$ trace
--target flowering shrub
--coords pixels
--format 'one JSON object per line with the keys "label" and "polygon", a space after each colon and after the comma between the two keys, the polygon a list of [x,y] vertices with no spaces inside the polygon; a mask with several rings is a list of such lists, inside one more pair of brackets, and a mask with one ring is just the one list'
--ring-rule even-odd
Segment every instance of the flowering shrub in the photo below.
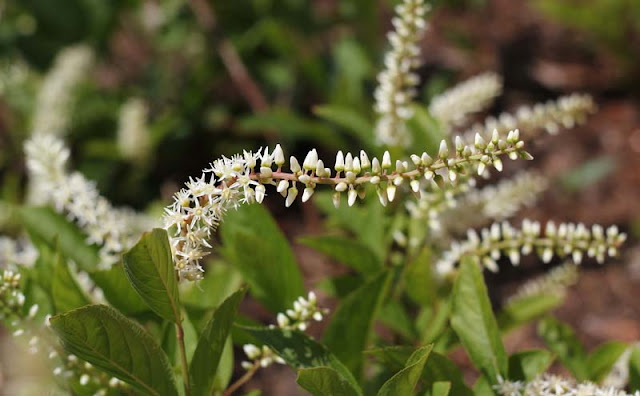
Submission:
{"label": "flowering shrub", "polygon": [[[189,178],[160,215],[143,214],[111,204],[88,177],[70,169],[70,151],[63,139],[68,120],[63,113],[73,98],[68,91],[60,102],[51,99],[52,92],[67,91],[81,78],[65,67],[89,69],[93,58],[84,46],[65,50],[41,86],[33,130],[23,149],[29,174],[29,201],[16,210],[26,237],[0,239],[0,303],[2,323],[16,339],[24,341],[30,354],[47,357],[57,388],[73,394],[230,395],[239,391],[256,373],[276,363],[296,369],[298,385],[313,395],[615,395],[640,394],[640,348],[618,342],[605,343],[589,355],[569,326],[550,316],[579,277],[578,265],[587,259],[602,263],[617,256],[627,236],[616,227],[523,220],[520,226],[508,220],[529,205],[551,184],[537,172],[524,172],[491,186],[489,173],[507,168],[507,161],[533,160],[526,146],[543,130],[552,135],[586,121],[596,107],[590,96],[574,94],[468,126],[472,115],[485,109],[502,90],[501,77],[487,72],[436,96],[428,106],[415,102],[420,43],[428,7],[420,0],[405,0],[397,7],[383,71],[379,75],[370,138],[357,153],[337,151],[335,159],[323,158],[315,148],[302,157],[287,155],[280,144],[215,159],[197,175]],[[268,196],[281,194],[285,207],[316,204],[342,234],[304,237],[298,241],[349,268],[348,277],[332,278],[314,286],[322,295],[306,288],[290,244],[262,204]],[[526,283],[497,310],[492,308],[482,270],[497,272],[507,261],[517,267],[526,254],[549,264],[556,256],[567,262]],[[144,102],[134,97],[122,106],[118,125],[119,149],[128,161],[143,163],[152,155]],[[507,353],[502,338],[512,329],[534,321],[548,348]],[[273,324],[264,325],[238,311],[247,294],[270,311]],[[463,347],[478,373],[472,387],[447,352]],[[439,132],[435,147],[420,148],[425,129],[409,125],[417,113],[425,116]],[[561,378],[546,371],[557,359],[573,377]],[[326,108],[318,114],[338,123],[349,123]],[[323,338],[313,338],[314,323],[326,321]],[[332,312],[324,306],[326,293],[339,300]],[[379,321],[388,331],[376,332]]]}

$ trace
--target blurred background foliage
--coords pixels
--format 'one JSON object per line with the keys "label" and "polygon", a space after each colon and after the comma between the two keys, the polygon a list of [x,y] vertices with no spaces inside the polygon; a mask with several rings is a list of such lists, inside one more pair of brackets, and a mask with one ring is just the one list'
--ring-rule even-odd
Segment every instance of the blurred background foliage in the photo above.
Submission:
{"label": "blurred background foliage", "polygon": [[[324,151],[368,149],[377,154],[372,142],[372,94],[382,61],[393,1],[345,0],[247,0],[237,1],[215,0],[65,0],[64,5],[48,0],[1,0],[0,5],[0,139],[1,197],[4,202],[18,202],[25,191],[22,143],[29,134],[41,82],[62,49],[81,43],[91,47],[95,60],[87,76],[74,90],[67,134],[78,170],[97,182],[100,190],[117,204],[127,204],[142,209],[159,196],[164,199],[191,175],[197,175],[205,164],[219,156],[278,142],[297,155],[314,146]],[[488,62],[483,54],[487,46],[460,17],[477,15],[478,19],[498,13],[502,3],[483,0],[435,0],[431,21],[435,38],[425,40],[425,64],[419,71],[423,81],[421,105],[462,77],[493,68],[505,75],[505,87],[529,91],[533,99],[546,98],[568,87],[551,87],[521,74],[530,64],[503,67],[523,54],[521,36],[506,40],[498,37],[500,26],[487,28],[487,38],[497,42]],[[637,86],[638,34],[640,27],[640,4],[633,0],[586,0],[566,2],[531,0],[528,4],[554,20],[596,39],[580,41],[579,56],[596,57],[602,46],[614,59],[616,72],[604,91]],[[124,103],[131,97],[140,98],[147,108],[146,121],[150,139],[149,157],[135,161],[125,157],[117,145],[118,118]],[[418,105],[411,127],[421,147],[431,148],[442,134],[424,106]],[[429,48],[437,38],[440,49],[432,56]],[[505,101],[499,101],[494,110],[506,107]]]}

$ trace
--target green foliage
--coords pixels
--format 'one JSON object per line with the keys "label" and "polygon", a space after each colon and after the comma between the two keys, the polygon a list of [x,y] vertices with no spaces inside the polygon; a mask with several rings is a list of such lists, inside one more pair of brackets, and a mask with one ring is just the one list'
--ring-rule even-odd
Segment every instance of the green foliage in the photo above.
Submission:
{"label": "green foliage", "polygon": [[238,306],[245,294],[244,289],[235,293],[223,302],[221,306],[217,309],[207,326],[201,334],[194,354],[190,364],[193,388],[192,386],[192,391],[194,395],[207,395],[211,394],[216,374],[230,329],[235,317]]}
{"label": "green foliage", "polygon": [[175,272],[168,237],[166,231],[161,229],[155,229],[150,233],[144,234],[136,246],[123,255],[124,270],[129,280],[140,296],[155,313],[167,320],[177,323],[181,321],[177,276]]}
{"label": "green foliage", "polygon": [[112,308],[102,305],[91,305],[52,317],[50,321],[52,328],[61,339],[66,350],[72,353],[131,385],[141,393],[154,395],[177,395],[175,381],[166,356],[148,333],[139,326]]}
{"label": "green foliage", "polygon": [[102,290],[106,299],[113,307],[118,309],[119,311],[128,315],[137,315],[149,311],[149,307],[130,283],[126,275],[122,264],[120,263],[107,270],[98,270],[90,272],[91,278]]}
{"label": "green foliage", "polygon": [[432,345],[418,348],[409,358],[406,363],[406,366],[385,383],[378,392],[378,396],[386,396],[407,394],[412,394],[419,380],[430,353],[432,349]]}
{"label": "green foliage", "polygon": [[306,368],[298,370],[298,374],[297,383],[303,388],[315,396],[330,396],[334,395],[355,396],[360,395],[355,388],[335,370],[329,367],[324,367],[320,367]]}
{"label": "green foliage", "polygon": [[250,293],[273,312],[282,312],[290,307],[296,298],[304,294],[304,290],[301,274],[290,246],[286,239],[267,210],[259,205],[249,205],[241,208],[237,211],[228,213],[225,222],[220,231],[223,243],[223,253],[229,262],[241,272],[250,286]]}
{"label": "green foliage", "polygon": [[562,362],[578,380],[584,380],[588,379],[587,354],[583,346],[570,326],[551,317],[548,317],[540,321],[538,328],[538,333],[543,339],[549,348]]}
{"label": "green foliage", "polygon": [[632,350],[630,357],[629,366],[629,386],[631,391],[640,391],[640,347],[636,346]]}
{"label": "green foliage", "polygon": [[509,379],[521,381],[531,381],[537,376],[543,373],[552,363],[554,358],[552,354],[545,350],[529,350],[527,351],[522,351],[512,355],[509,358]]}
{"label": "green foliage", "polygon": [[452,300],[453,304],[451,320],[451,324],[472,361],[475,366],[483,372],[490,382],[494,383],[499,375],[506,377],[508,368],[508,359],[499,332],[496,320],[491,309],[491,305],[480,267],[473,259],[466,257],[462,260],[460,271],[454,285]]}
{"label": "green foliage", "polygon": [[356,377],[361,377],[363,357],[361,353],[366,347],[369,341],[374,320],[382,302],[385,297],[390,279],[390,272],[384,271],[344,298],[339,306],[335,310],[324,336],[324,342]]}
{"label": "green foliage", "polygon": [[316,236],[300,238],[297,241],[332,258],[364,275],[375,273],[382,268],[382,264],[377,256],[365,245],[358,241],[343,238],[336,236]]}
{"label": "green foliage", "polygon": [[85,243],[86,238],[79,230],[79,229],[65,219],[65,217],[57,213],[53,209],[46,207],[24,207],[19,209],[20,220],[29,233],[31,237],[44,242],[53,248],[58,248],[63,256],[74,260],[79,267],[87,272],[96,269],[99,261],[96,247]]}
{"label": "green foliage", "polygon": [[337,358],[323,345],[318,343],[303,333],[296,331],[277,329],[244,327],[244,329],[257,339],[270,347],[291,366],[296,369],[327,367],[332,369],[342,377],[346,381],[356,394],[362,394],[359,386],[356,380],[347,367]]}
{"label": "green foliage", "polygon": [[587,360],[587,365],[589,380],[599,384],[610,372],[613,366],[623,353],[629,346],[623,342],[611,341],[598,346],[594,351],[592,351]]}
{"label": "green foliage", "polygon": [[52,281],[51,290],[54,303],[57,312],[64,312],[90,304],[90,300],[78,285],[72,274],[69,270],[68,264],[62,256],[58,255]]}

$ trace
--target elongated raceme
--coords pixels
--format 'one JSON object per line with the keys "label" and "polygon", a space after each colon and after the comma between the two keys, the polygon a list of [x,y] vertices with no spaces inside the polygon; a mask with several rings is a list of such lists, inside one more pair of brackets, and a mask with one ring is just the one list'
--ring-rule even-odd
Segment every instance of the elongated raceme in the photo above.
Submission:
{"label": "elongated raceme", "polygon": [[500,135],[517,128],[528,138],[543,130],[552,135],[556,134],[563,128],[570,128],[585,122],[588,115],[596,112],[596,106],[591,96],[583,94],[572,94],[567,96],[563,96],[554,101],[550,101],[532,106],[523,106],[517,109],[514,114],[503,113],[497,117],[488,117],[483,124],[475,125],[463,134],[465,141],[472,141],[477,133],[484,137],[491,135],[495,129]]}
{"label": "elongated raceme", "polygon": [[576,396],[580,395],[591,396],[640,396],[640,390],[631,394],[611,386],[600,386],[590,382],[581,382],[579,383],[572,379],[568,379],[550,374],[543,374],[528,382],[506,380],[501,377],[498,378],[498,384],[492,386],[499,396]]}
{"label": "elongated raceme", "polygon": [[436,265],[436,271],[443,276],[455,270],[455,264],[465,255],[473,257],[486,268],[494,272],[498,271],[496,260],[503,256],[507,256],[513,265],[519,265],[521,254],[528,254],[534,251],[543,262],[547,263],[556,255],[560,257],[569,256],[576,263],[580,263],[585,255],[596,259],[599,263],[603,263],[606,256],[617,256],[619,246],[626,240],[626,234],[620,232],[616,226],[612,226],[605,230],[602,226],[595,225],[589,229],[583,224],[563,223],[558,225],[549,221],[544,228],[537,222],[524,219],[521,229],[516,229],[507,222],[495,223],[490,227],[482,229],[479,234],[474,230],[469,230],[465,241],[452,243],[450,250],[444,252]]}
{"label": "elongated raceme", "polygon": [[90,48],[84,45],[75,45],[64,49],[57,55],[52,68],[46,75],[39,90],[32,123],[32,134],[52,134],[58,136],[66,134],[68,128],[73,97],[73,91],[78,84],[88,73],[93,60],[93,54]]}
{"label": "elongated raceme", "polygon": [[213,162],[209,168],[204,169],[201,177],[191,178],[181,190],[175,194],[173,204],[165,208],[164,225],[169,230],[176,267],[182,278],[193,280],[201,279],[203,270],[199,262],[208,254],[207,249],[211,248],[208,241],[220,222],[226,210],[236,208],[243,203],[262,202],[266,193],[266,185],[272,185],[285,199],[285,206],[290,207],[300,194],[303,203],[310,199],[318,185],[330,185],[334,190],[334,204],[339,206],[343,192],[347,195],[347,202],[350,206],[366,194],[365,186],[373,185],[383,206],[395,198],[397,189],[406,184],[416,193],[421,192],[421,183],[451,183],[456,181],[459,174],[467,174],[471,171],[482,174],[489,164],[501,171],[503,165],[500,156],[507,155],[513,159],[531,157],[525,150],[517,131],[512,131],[504,141],[496,133],[488,143],[480,139],[473,145],[462,145],[458,139],[454,150],[450,150],[444,139],[435,159],[426,153],[411,155],[411,162],[397,160],[393,166],[389,152],[385,152],[382,159],[371,158],[362,150],[359,155],[337,153],[334,167],[335,173],[320,160],[315,149],[309,152],[302,163],[292,156],[288,163],[289,172],[283,170],[286,163],[284,152],[278,144],[272,152],[267,148],[256,153],[246,151],[230,158],[223,157]]}
{"label": "elongated raceme", "polygon": [[38,252],[30,241],[26,239],[21,239],[15,240],[11,238],[3,236],[0,236],[0,268],[27,267],[33,267],[38,256]]}
{"label": "elongated raceme", "polygon": [[[281,329],[305,331],[312,320],[320,322],[329,311],[317,305],[317,297],[313,291],[308,293],[307,297],[300,296],[293,304],[292,308],[277,314],[277,327]],[[242,361],[241,366],[248,371],[255,367],[267,367],[273,363],[285,364],[284,360],[280,357],[267,346],[258,347],[252,344],[247,344],[243,346],[246,356],[252,361]],[[269,327],[276,328],[275,324]]]}
{"label": "elongated raceme", "polygon": [[536,278],[530,280],[523,284],[513,295],[509,297],[507,301],[513,301],[537,295],[557,295],[561,297],[565,296],[568,288],[577,283],[579,275],[578,266],[574,263],[568,262],[552,269],[547,273]]}
{"label": "elongated raceme", "polygon": [[502,80],[500,76],[494,73],[484,73],[466,80],[437,96],[432,99],[429,108],[429,112],[447,129],[461,125],[466,119],[468,115],[482,110],[489,106],[493,99],[501,94],[502,90]]}
{"label": "elongated raceme", "polygon": [[376,102],[374,109],[380,116],[377,123],[375,131],[377,140],[380,144],[392,146],[407,146],[410,142],[410,137],[404,122],[412,116],[411,102],[416,93],[415,87],[419,84],[419,77],[414,71],[419,63],[420,50],[418,44],[426,25],[424,16],[429,9],[422,0],[405,0],[396,7],[396,15],[393,19],[394,30],[387,35],[392,49],[385,54],[384,63],[385,67],[378,76],[378,86],[374,94]]}
{"label": "elongated raceme", "polygon": [[101,267],[108,268],[119,260],[121,253],[135,244],[140,234],[153,227],[155,223],[146,216],[137,214],[132,210],[124,208],[114,208],[109,201],[100,195],[94,183],[78,172],[69,173],[66,168],[70,152],[61,139],[51,135],[35,135],[24,144],[33,189],[34,201],[39,204],[50,204],[59,212],[65,214],[79,226],[88,236],[88,243],[100,245]]}

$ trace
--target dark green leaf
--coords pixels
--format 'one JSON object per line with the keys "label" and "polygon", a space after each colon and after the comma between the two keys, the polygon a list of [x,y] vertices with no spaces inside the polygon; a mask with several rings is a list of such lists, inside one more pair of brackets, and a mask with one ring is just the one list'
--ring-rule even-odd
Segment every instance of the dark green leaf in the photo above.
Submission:
{"label": "dark green leaf", "polygon": [[317,192],[313,198],[315,203],[322,211],[328,215],[328,223],[332,226],[336,226],[341,227],[353,233],[357,240],[368,246],[369,250],[377,256],[379,261],[385,260],[387,252],[387,244],[385,240],[385,224],[384,208],[379,203],[377,197],[369,198],[368,194],[364,205],[350,207],[343,205],[336,209],[332,202],[331,193],[327,193]]}
{"label": "dark green leaf", "polygon": [[154,395],[177,395],[174,377],[166,357],[160,348],[142,328],[110,307],[102,305],[91,305],[55,316],[50,319],[51,327],[61,339],[65,349],[97,367],[129,384],[142,393]]}
{"label": "dark green leaf", "polygon": [[518,352],[509,357],[509,373],[508,378],[513,381],[522,381],[529,382],[539,375],[546,371],[553,361],[554,357],[549,351],[539,349],[541,350],[531,350]]}
{"label": "dark green leaf", "polygon": [[374,129],[370,121],[365,117],[355,111],[351,107],[334,105],[324,105],[320,106],[316,106],[313,110],[314,114],[326,120],[334,123],[342,127],[349,132],[360,141],[370,141],[373,135],[372,133]]}
{"label": "dark green leaf", "polygon": [[367,346],[373,323],[387,290],[390,278],[390,272],[384,271],[344,298],[336,309],[325,333],[324,342],[349,369],[359,378],[362,367],[362,352]]}
{"label": "dark green leaf", "polygon": [[470,357],[474,365],[484,373],[492,384],[496,383],[498,375],[506,377],[508,365],[507,355],[501,340],[496,321],[492,311],[486,287],[480,267],[474,260],[468,257],[463,257],[461,264],[460,271],[454,285],[451,324]]}
{"label": "dark green leaf", "polygon": [[417,337],[416,331],[405,307],[397,301],[391,300],[383,305],[379,313],[378,318],[381,322],[391,330],[402,336],[409,341],[415,341]]}
{"label": "dark green leaf", "polygon": [[627,348],[629,346],[623,342],[611,341],[598,346],[589,356],[587,360],[587,364],[589,375],[589,380],[596,383],[600,383],[610,372],[613,366]]}
{"label": "dark green leaf", "polygon": [[226,215],[224,224],[220,228],[221,235],[224,245],[223,252],[229,262],[243,274],[245,280],[249,283],[251,294],[273,312],[285,312],[297,298],[305,293],[302,277],[292,250],[287,240],[267,210],[262,205],[246,205],[235,211],[231,211]]}
{"label": "dark green leaf", "polygon": [[303,388],[315,396],[357,396],[359,394],[348,381],[343,378],[337,371],[329,367],[315,367],[298,370],[298,374],[297,383]]}
{"label": "dark green leaf", "polygon": [[451,395],[460,396],[472,396],[473,394],[471,390],[465,384],[463,375],[458,366],[445,356],[436,352],[431,352],[425,368],[423,372],[423,379],[426,386],[433,386],[435,383],[445,381],[451,382]]}
{"label": "dark green leaf", "polygon": [[374,253],[364,244],[355,240],[344,237],[332,236],[318,236],[298,238],[298,242],[310,247],[363,274],[367,274],[376,273],[382,267],[382,263]]}
{"label": "dark green leaf", "polygon": [[102,290],[107,301],[121,312],[130,315],[134,315],[150,311],[147,305],[130,283],[126,275],[122,264],[119,263],[108,270],[101,270],[93,271],[89,273],[92,279]]}
{"label": "dark green leaf", "polygon": [[216,311],[200,337],[194,354],[189,366],[190,370],[193,395],[207,395],[211,394],[214,379],[230,329],[236,315],[237,308],[245,294],[246,289],[241,289],[226,299]]}
{"label": "dark green leaf", "polygon": [[88,246],[86,243],[86,236],[74,225],[70,223],[64,216],[57,213],[50,208],[46,207],[21,207],[19,211],[20,218],[25,227],[30,235],[39,238],[53,248],[57,247],[64,256],[75,261],[80,269],[87,271],[95,269],[99,262],[99,258],[96,245]]}
{"label": "dark green leaf", "polygon": [[267,345],[272,349],[293,368],[300,369],[318,367],[328,367],[334,370],[355,389],[358,395],[362,393],[355,379],[349,369],[328,350],[324,345],[320,344],[305,334],[299,331],[284,330],[277,328],[263,328],[241,327],[261,342]]}
{"label": "dark green leaf", "polygon": [[220,392],[226,389],[232,377],[234,368],[234,364],[233,345],[231,336],[228,336],[226,341],[223,350],[218,367],[214,378],[213,387],[214,392]]}
{"label": "dark green leaf", "polygon": [[374,356],[384,364],[390,371],[396,372],[405,367],[405,364],[415,349],[409,346],[390,346],[388,347],[365,350],[363,353],[367,355]]}
{"label": "dark green leaf", "polygon": [[571,327],[551,317],[547,317],[539,322],[538,329],[538,333],[543,339],[551,351],[556,354],[562,362],[572,373],[577,380],[582,381],[588,380],[587,355],[585,350]]}
{"label": "dark green leaf", "polygon": [[123,255],[123,260],[125,272],[133,287],[152,310],[164,319],[177,323],[181,321],[179,306],[179,298],[177,276],[174,266],[168,238],[166,231],[162,229],[155,229],[150,233],[145,233],[137,244],[130,250]]}
{"label": "dark green leaf", "polygon": [[73,276],[70,272],[66,260],[60,255],[58,255],[57,261],[52,282],[52,294],[55,307],[57,312],[64,312],[90,304],[90,300],[79,286]]}
{"label": "dark green leaf", "polygon": [[417,349],[407,360],[405,368],[397,373],[382,386],[378,393],[379,396],[411,395],[419,380],[430,353],[433,346],[429,345]]}

